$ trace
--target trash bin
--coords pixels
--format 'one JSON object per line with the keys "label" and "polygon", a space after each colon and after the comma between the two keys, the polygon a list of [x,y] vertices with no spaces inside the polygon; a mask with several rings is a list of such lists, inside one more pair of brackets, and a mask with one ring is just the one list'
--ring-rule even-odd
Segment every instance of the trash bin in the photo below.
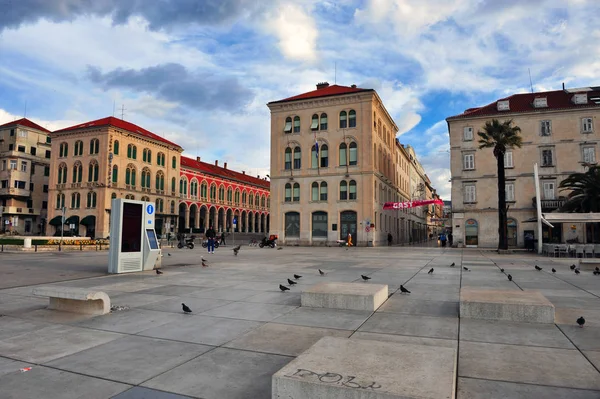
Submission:
{"label": "trash bin", "polygon": [[30,238],[25,238],[24,241],[24,248],[28,249],[32,247],[32,239]]}
{"label": "trash bin", "polygon": [[373,247],[373,241],[371,240],[369,240],[367,244],[368,247]]}

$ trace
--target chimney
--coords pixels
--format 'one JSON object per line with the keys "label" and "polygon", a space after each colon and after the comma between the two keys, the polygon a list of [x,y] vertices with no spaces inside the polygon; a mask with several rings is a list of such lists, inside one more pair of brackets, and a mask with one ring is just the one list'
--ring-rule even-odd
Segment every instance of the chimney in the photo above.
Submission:
{"label": "chimney", "polygon": [[201,157],[199,156],[197,156],[196,159],[197,162],[201,162]]}
{"label": "chimney", "polygon": [[317,89],[318,90],[323,89],[329,87],[329,83],[327,82],[321,82],[316,85]]}
{"label": "chimney", "polygon": [[352,88],[356,88],[357,87],[356,84],[352,84],[351,87]]}
{"label": "chimney", "polygon": [[242,171],[242,174],[245,175],[245,171]]}
{"label": "chimney", "polygon": [[260,175],[257,174],[257,178],[260,179]]}
{"label": "chimney", "polygon": [[224,162],[224,167],[223,165],[224,169],[227,169],[227,162]]}
{"label": "chimney", "polygon": [[218,160],[215,160],[215,166],[218,166]]}

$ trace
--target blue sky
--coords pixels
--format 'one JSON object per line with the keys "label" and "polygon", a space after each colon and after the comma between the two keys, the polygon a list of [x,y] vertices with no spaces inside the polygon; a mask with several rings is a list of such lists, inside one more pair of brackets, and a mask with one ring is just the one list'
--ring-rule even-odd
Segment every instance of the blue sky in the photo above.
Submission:
{"label": "blue sky", "polygon": [[316,82],[337,80],[337,84],[376,89],[400,128],[399,140],[415,148],[431,180],[444,199],[450,199],[448,138],[445,118],[504,96],[529,90],[529,72],[536,91],[559,89],[564,81],[569,88],[600,84],[600,29],[594,16],[600,15],[600,2],[593,0],[225,0],[168,0],[147,2],[140,0],[0,0],[0,124],[26,115],[51,130],[111,115],[116,104],[116,117],[124,105],[125,118],[182,145],[187,156],[201,156],[204,161],[228,162],[229,167],[261,175],[268,173],[270,122],[266,103],[315,89]]}

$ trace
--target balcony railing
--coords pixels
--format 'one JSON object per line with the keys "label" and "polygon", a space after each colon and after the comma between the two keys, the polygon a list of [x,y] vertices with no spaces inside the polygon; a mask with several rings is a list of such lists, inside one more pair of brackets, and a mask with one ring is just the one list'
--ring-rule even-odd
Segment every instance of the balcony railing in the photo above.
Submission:
{"label": "balcony railing", "polygon": [[[551,200],[547,199],[543,199],[541,200],[541,204],[542,210],[551,211],[561,208],[565,203],[566,199],[562,197],[557,198],[559,199],[553,199]],[[537,207],[536,201],[536,197],[532,197],[532,203],[533,207]]]}
{"label": "balcony railing", "polygon": [[9,187],[11,188],[0,188],[0,196],[21,196],[25,197],[30,195],[30,191],[27,189],[23,189],[15,188]]}

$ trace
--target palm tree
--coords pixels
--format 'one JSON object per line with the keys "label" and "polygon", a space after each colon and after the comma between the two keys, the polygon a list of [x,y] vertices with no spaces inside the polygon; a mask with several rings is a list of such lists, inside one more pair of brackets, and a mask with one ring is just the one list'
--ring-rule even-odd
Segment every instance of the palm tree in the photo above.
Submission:
{"label": "palm tree", "polygon": [[516,147],[520,148],[522,145],[522,138],[519,134],[521,131],[520,127],[512,125],[513,120],[508,120],[501,123],[496,119],[485,123],[483,130],[478,132],[479,138],[479,149],[489,148],[493,148],[493,153],[497,160],[498,188],[498,203],[499,239],[498,250],[508,250],[507,223],[507,213],[505,180],[504,157],[506,150]]}
{"label": "palm tree", "polygon": [[588,164],[588,170],[584,173],[575,173],[570,175],[559,184],[560,191],[565,191],[570,190],[565,203],[561,208],[562,211],[569,212],[577,212],[581,213],[596,212],[600,212],[600,165],[592,165]]}

